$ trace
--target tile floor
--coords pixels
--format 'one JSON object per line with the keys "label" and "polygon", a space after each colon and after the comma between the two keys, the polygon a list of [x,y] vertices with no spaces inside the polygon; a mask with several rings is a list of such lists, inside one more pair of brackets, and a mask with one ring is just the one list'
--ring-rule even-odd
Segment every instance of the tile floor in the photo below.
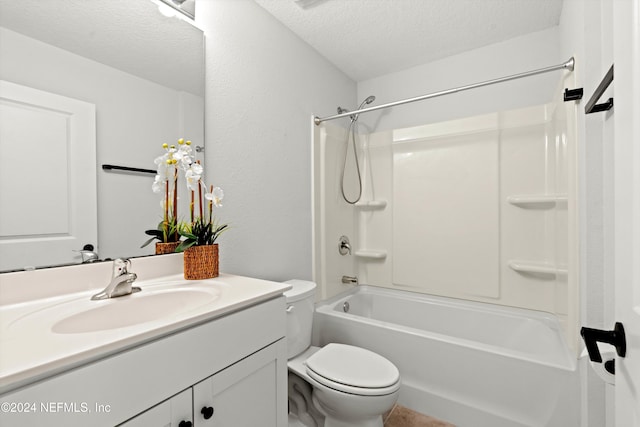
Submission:
{"label": "tile floor", "polygon": [[[414,411],[401,405],[395,405],[388,413],[383,416],[384,422],[384,427],[455,427],[454,425]],[[306,427],[295,416],[290,414],[288,427]]]}
{"label": "tile floor", "polygon": [[395,405],[388,413],[384,415],[384,427],[455,427],[453,424],[433,418],[427,415],[422,414],[400,405]]}

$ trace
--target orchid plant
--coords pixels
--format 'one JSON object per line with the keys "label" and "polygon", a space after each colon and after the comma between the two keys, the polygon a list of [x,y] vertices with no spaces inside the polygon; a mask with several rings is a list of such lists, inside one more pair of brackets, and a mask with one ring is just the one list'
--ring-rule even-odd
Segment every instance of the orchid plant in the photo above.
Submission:
{"label": "orchid plant", "polygon": [[[155,239],[164,243],[180,241],[181,236],[185,238],[175,250],[181,252],[192,246],[214,244],[219,235],[228,228],[228,224],[220,224],[213,215],[213,206],[220,207],[224,194],[221,188],[211,186],[207,188],[202,179],[203,167],[195,158],[190,142],[180,138],[177,145],[163,144],[164,154],[156,158],[157,172],[152,188],[155,193],[163,193],[162,205],[163,209],[163,219],[159,224],[157,229],[144,231],[149,235],[153,237],[143,244],[143,248]],[[191,195],[190,208],[190,222],[179,222],[177,213],[178,195],[178,172],[183,170],[188,191]],[[198,209],[196,214],[196,193],[197,195]],[[208,208],[205,213],[205,203]]]}
{"label": "orchid plant", "polygon": [[154,160],[157,167],[157,173],[152,187],[153,193],[163,193],[162,205],[163,213],[163,218],[156,229],[146,230],[145,234],[153,236],[142,245],[143,248],[156,239],[163,243],[178,242],[180,238],[177,210],[178,193],[177,188],[179,170],[187,170],[192,167],[193,159],[193,154],[191,146],[191,141],[186,141],[182,138],[177,141],[179,146],[166,144],[161,145],[165,152]]}
{"label": "orchid plant", "polygon": [[[197,162],[192,162],[185,170],[185,175],[187,187],[191,194],[190,209],[190,222],[182,222],[178,227],[179,234],[185,238],[175,251],[183,251],[193,246],[208,245],[213,245],[216,241],[220,234],[228,229],[228,224],[221,224],[213,215],[213,206],[221,207],[224,194],[223,190],[218,187],[210,186],[208,189],[202,180],[203,167]],[[197,194],[198,209],[196,217],[196,192]],[[205,202],[207,206],[206,213],[204,209]],[[203,200],[203,192],[205,201]]]}

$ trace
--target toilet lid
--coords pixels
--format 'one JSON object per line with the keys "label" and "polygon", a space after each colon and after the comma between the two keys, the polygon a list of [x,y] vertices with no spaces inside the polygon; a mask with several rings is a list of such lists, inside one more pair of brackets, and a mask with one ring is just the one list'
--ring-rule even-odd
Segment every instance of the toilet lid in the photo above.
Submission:
{"label": "toilet lid", "polygon": [[343,344],[331,343],[321,349],[306,360],[307,368],[317,375],[339,384],[363,388],[385,388],[396,384],[399,380],[399,371],[389,360],[371,351],[361,348]]}

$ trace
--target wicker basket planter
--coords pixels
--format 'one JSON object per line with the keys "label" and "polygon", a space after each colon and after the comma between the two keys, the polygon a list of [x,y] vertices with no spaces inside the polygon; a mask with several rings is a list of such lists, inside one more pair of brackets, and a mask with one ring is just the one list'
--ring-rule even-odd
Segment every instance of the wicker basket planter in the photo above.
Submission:
{"label": "wicker basket planter", "polygon": [[181,242],[175,242],[163,243],[157,242],[155,245],[155,254],[157,255],[173,253],[175,252],[175,250],[180,243]]}
{"label": "wicker basket planter", "polygon": [[193,246],[184,251],[184,278],[188,280],[198,280],[218,277],[219,271],[218,244],[209,245]]}

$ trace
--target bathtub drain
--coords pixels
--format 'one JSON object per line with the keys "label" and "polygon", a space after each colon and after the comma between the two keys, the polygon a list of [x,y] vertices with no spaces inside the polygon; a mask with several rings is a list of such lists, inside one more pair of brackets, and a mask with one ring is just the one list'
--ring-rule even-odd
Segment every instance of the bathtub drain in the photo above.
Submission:
{"label": "bathtub drain", "polygon": [[349,302],[347,301],[346,300],[343,304],[343,310],[344,312],[348,312],[350,308]]}

